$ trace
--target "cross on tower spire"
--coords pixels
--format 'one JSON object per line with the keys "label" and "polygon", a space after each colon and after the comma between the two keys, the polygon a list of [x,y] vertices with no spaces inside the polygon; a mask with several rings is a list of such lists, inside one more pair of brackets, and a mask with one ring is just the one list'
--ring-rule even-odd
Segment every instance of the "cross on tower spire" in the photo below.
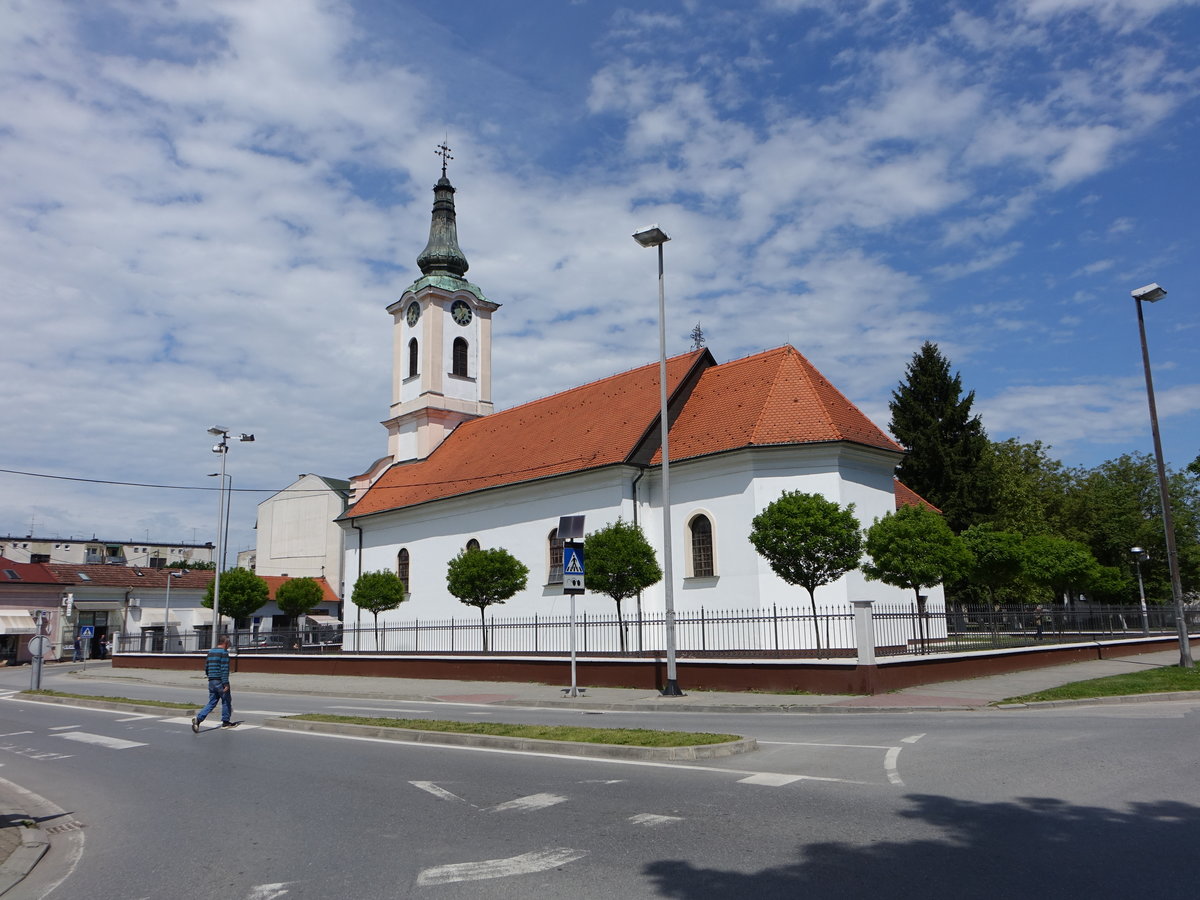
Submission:
{"label": "cross on tower spire", "polygon": [[435,151],[435,155],[439,155],[442,159],[442,178],[446,177],[447,162],[455,157],[450,155],[451,148],[448,147],[445,139]]}

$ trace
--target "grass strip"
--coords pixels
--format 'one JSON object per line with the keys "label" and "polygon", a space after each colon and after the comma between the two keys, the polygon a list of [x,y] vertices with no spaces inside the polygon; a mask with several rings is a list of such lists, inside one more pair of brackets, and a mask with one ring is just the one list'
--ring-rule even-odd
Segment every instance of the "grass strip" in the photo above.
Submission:
{"label": "grass strip", "polygon": [[44,690],[29,690],[22,693],[30,695],[52,696],[61,698],[102,701],[134,705],[153,706],[174,709],[194,710],[198,708],[197,704],[191,704],[168,701],[153,700],[71,693],[42,689]]}
{"label": "grass strip", "polygon": [[1200,691],[1200,668],[1187,669],[1176,666],[1166,666],[1136,672],[1071,683],[1057,687],[1003,700],[1002,703],[1021,703],[1076,699],[1092,699],[1111,696],[1136,695],[1182,691]]}
{"label": "grass strip", "polygon": [[648,747],[674,747],[708,745],[739,740],[739,735],[650,730],[514,724],[490,722],[462,722],[442,720],[381,718],[331,715],[314,713],[288,717],[303,720],[429,731],[501,736],[585,743]]}

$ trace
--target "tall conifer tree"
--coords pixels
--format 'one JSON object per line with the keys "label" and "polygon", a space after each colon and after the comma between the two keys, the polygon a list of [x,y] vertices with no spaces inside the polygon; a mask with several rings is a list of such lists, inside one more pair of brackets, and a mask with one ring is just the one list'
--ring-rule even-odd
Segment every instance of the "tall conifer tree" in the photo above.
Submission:
{"label": "tall conifer tree", "polygon": [[963,395],[960,375],[951,375],[949,362],[933,342],[925,342],[906,369],[906,380],[892,392],[890,430],[908,452],[897,473],[900,480],[942,510],[950,527],[956,534],[970,526],[989,505],[980,470],[981,460],[988,440],[979,417],[971,412],[975,391]]}

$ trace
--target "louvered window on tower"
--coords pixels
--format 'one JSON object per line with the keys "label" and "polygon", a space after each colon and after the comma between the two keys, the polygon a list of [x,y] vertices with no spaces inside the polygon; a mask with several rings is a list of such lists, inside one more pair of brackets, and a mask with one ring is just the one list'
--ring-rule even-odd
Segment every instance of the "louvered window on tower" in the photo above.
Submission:
{"label": "louvered window on tower", "polygon": [[454,339],[453,348],[452,375],[468,377],[468,345],[466,340],[460,337]]}

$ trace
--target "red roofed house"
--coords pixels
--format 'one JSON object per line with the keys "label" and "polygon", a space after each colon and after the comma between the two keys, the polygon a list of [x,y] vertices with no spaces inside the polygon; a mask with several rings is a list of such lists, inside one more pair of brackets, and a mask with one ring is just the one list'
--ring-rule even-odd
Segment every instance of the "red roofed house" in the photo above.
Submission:
{"label": "red roofed house", "polygon": [[[475,613],[446,592],[446,564],[468,543],[508,549],[531,569],[527,589],[491,612],[504,616],[565,615],[569,601],[562,593],[562,551],[555,532],[561,515],[585,515],[589,533],[621,517],[640,524],[653,546],[662,548],[658,363],[648,365],[500,412],[491,412],[491,316],[500,308],[463,277],[468,266],[456,241],[452,187],[444,175],[437,185],[429,243],[417,261],[423,274],[389,309],[394,319],[393,389],[388,454],[352,481],[351,505],[340,520],[345,530],[345,623],[371,623],[371,616],[359,616],[349,597],[358,573],[383,569],[398,572],[409,587],[410,599],[380,623],[467,617]],[[721,364],[704,348],[668,360],[672,513],[676,609],[754,609],[805,605],[808,595],[778,578],[748,542],[751,519],[786,490],[814,491],[842,504],[851,503],[865,527],[897,507],[894,473],[903,450],[789,345]],[[904,593],[854,572],[817,591],[818,604],[840,604],[855,599],[905,601]],[[611,614],[615,608],[608,597],[584,595],[579,610]],[[662,583],[643,593],[643,612],[662,612],[664,596]]]}

